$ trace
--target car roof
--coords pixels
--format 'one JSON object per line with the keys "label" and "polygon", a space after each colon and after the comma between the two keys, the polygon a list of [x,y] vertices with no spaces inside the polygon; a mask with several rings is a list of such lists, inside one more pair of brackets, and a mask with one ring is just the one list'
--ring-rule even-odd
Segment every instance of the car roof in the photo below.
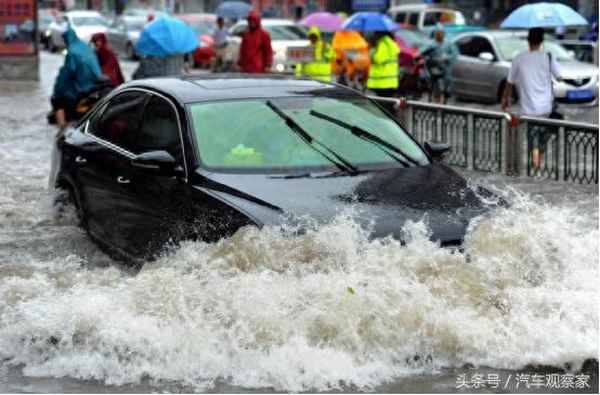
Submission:
{"label": "car roof", "polygon": [[465,37],[476,36],[483,36],[493,40],[506,38],[513,37],[518,38],[525,39],[527,35],[527,32],[522,30],[473,30],[475,31],[459,32],[453,34],[450,38],[454,41]]}
{"label": "car roof", "polygon": [[442,5],[430,4],[409,4],[405,5],[401,5],[392,7],[389,8],[388,12],[398,12],[417,11],[421,11],[425,10],[430,11],[450,11],[459,12],[458,10],[448,7]]}
{"label": "car roof", "polygon": [[[265,26],[266,25],[270,25],[274,26],[279,25],[295,25],[297,24],[292,21],[287,19],[277,18],[262,18],[261,21],[261,25]],[[237,25],[245,25],[248,23],[247,22],[244,18],[243,20],[239,20],[236,24]]]}
{"label": "car roof", "polygon": [[305,96],[309,94],[318,94],[336,96],[361,96],[357,91],[335,84],[306,79],[298,79],[291,76],[283,76],[231,73],[200,75],[135,80],[123,85],[119,90],[135,87],[153,90],[166,94],[177,100],[182,104],[206,101],[231,100],[240,99],[298,96]]}
{"label": "car roof", "polygon": [[215,14],[207,13],[187,13],[185,14],[175,14],[174,16],[183,20],[188,21],[216,21],[217,17]]}

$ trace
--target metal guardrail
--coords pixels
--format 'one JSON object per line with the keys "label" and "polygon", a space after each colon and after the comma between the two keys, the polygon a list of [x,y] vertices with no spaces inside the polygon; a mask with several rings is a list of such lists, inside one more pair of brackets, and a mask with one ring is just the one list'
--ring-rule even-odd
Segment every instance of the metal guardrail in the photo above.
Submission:
{"label": "metal guardrail", "polygon": [[408,132],[421,144],[427,141],[446,142],[452,146],[452,150],[445,160],[448,164],[472,170],[501,173],[515,176],[519,175],[587,184],[598,183],[598,150],[599,130],[598,125],[533,117],[520,117],[516,123],[509,113],[414,101],[409,101],[390,98],[369,97],[379,102],[389,110],[395,113]]}
{"label": "metal guardrail", "polygon": [[598,161],[599,129],[597,125],[582,123],[530,117],[521,117],[523,131],[526,135],[527,149],[526,167],[528,176],[538,176],[560,180],[582,183],[598,183]]}

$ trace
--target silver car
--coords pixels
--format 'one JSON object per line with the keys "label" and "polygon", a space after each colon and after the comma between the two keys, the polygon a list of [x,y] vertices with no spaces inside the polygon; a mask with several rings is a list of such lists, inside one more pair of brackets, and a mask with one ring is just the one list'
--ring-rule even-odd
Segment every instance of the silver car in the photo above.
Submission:
{"label": "silver car", "polygon": [[124,55],[129,59],[134,59],[137,57],[135,51],[135,45],[144,27],[147,22],[147,18],[138,16],[120,16],[113,21],[106,33],[108,39],[113,49]]}
{"label": "silver car", "polygon": [[[471,99],[492,102],[500,100],[511,65],[512,59],[521,52],[528,49],[528,45],[525,32],[503,31],[481,31],[459,34],[453,40],[458,48],[460,55],[452,71],[452,75],[454,86],[454,94],[459,98]],[[575,60],[572,53],[568,51],[557,42],[553,40],[545,40],[542,48],[549,53],[559,62],[562,72],[562,80],[553,82],[554,96],[558,102],[571,103],[581,103],[595,101],[598,95],[598,69],[592,65]]]}

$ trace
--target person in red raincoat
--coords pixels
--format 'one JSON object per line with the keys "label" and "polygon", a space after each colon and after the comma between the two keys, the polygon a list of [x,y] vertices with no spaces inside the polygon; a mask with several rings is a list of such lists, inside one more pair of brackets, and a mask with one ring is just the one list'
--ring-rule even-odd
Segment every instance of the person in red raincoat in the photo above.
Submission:
{"label": "person in red raincoat", "polygon": [[110,78],[111,84],[115,87],[125,82],[124,80],[117,57],[109,45],[105,33],[95,33],[91,39],[96,49],[96,52],[103,74]]}
{"label": "person in red raincoat", "polygon": [[247,17],[248,25],[247,31],[243,33],[242,38],[238,61],[238,66],[242,72],[251,73],[264,73],[269,70],[272,64],[272,59],[273,53],[271,45],[271,39],[269,33],[262,29],[261,24],[261,19],[255,11],[251,11]]}

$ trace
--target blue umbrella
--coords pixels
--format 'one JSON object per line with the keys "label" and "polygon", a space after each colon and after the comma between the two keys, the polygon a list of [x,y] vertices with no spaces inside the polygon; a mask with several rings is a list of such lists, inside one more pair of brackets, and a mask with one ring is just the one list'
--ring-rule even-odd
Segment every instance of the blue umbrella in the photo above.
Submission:
{"label": "blue umbrella", "polygon": [[542,2],[523,5],[511,13],[501,24],[501,28],[533,28],[537,27],[544,28],[549,28],[563,26],[569,26],[588,25],[587,21],[579,14],[571,8],[561,3],[546,3]]}
{"label": "blue umbrella", "polygon": [[175,54],[182,54],[191,52],[200,45],[196,33],[186,24],[182,20],[172,17],[164,16],[146,25],[135,46],[136,52],[142,55],[164,57]]}
{"label": "blue umbrella", "polygon": [[241,19],[246,18],[252,7],[248,4],[241,1],[225,1],[219,5],[215,11],[216,15],[226,18],[230,18]]}
{"label": "blue umbrella", "polygon": [[383,14],[374,12],[359,12],[354,14],[347,20],[346,20],[342,26],[343,30],[350,30],[363,32],[372,31],[393,31],[398,29],[399,25],[395,23],[387,16]]}

